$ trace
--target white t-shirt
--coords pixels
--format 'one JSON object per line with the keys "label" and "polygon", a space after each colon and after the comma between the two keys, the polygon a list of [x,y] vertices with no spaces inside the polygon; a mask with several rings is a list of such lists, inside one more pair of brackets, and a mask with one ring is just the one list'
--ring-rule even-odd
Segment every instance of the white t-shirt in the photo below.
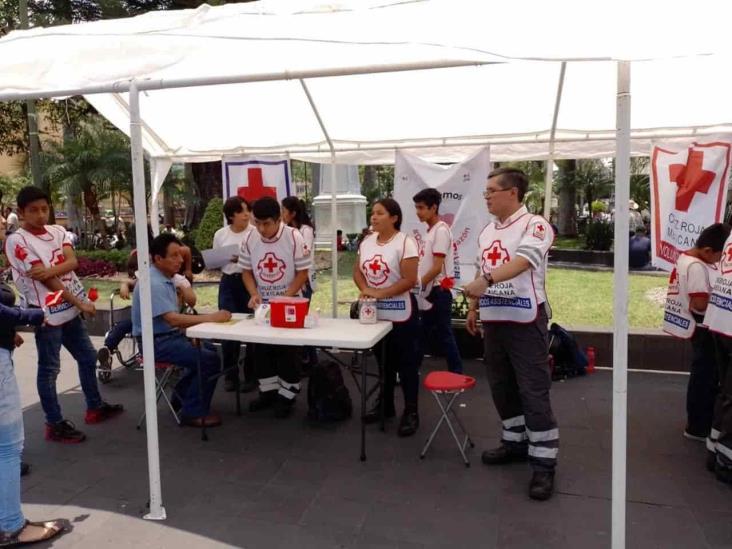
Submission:
{"label": "white t-shirt", "polygon": [[[44,284],[29,277],[26,273],[33,265],[40,264],[49,267],[63,263],[65,259],[63,251],[64,247],[73,248],[69,235],[63,227],[56,225],[47,225],[44,232],[40,234],[35,234],[20,228],[7,237],[5,248],[6,256],[12,268],[14,282],[26,306],[44,307],[46,298],[50,292]],[[54,327],[65,323],[76,317],[80,311],[68,302],[64,301],[59,304],[49,308],[48,323]],[[75,273],[72,270],[59,278],[68,291],[81,299],[85,299],[84,289]]]}
{"label": "white t-shirt", "polygon": [[427,296],[435,285],[439,285],[444,278],[454,276],[454,262],[453,241],[451,231],[448,225],[444,221],[439,221],[427,231],[425,237],[420,243],[418,274],[421,282],[422,277],[433,267],[434,261],[434,257],[443,257],[444,259],[442,270],[436,276],[424,289],[423,295]]}
{"label": "white t-shirt", "polygon": [[[237,233],[232,230],[230,225],[220,228],[215,234],[213,240],[213,248],[219,248],[232,245],[236,245],[240,249],[244,241],[249,234],[255,228],[250,224],[242,231]],[[241,273],[242,269],[238,262],[231,262],[223,266],[221,270],[223,274],[234,274]]]}
{"label": "white t-shirt", "polygon": [[[313,227],[306,225],[302,225],[299,230],[303,237],[306,247],[310,252],[311,256],[314,261],[314,239],[315,239]],[[312,290],[316,290],[315,270],[313,262],[308,272],[308,278]]]}
{"label": "white t-shirt", "polygon": [[[686,288],[687,294],[689,298],[698,297],[707,297],[711,292],[711,283],[710,278],[712,273],[709,267],[705,266],[702,262],[694,262],[689,267],[687,271]],[[700,311],[694,310],[690,305],[690,310],[697,315],[704,315],[706,311]]]}
{"label": "white t-shirt", "polygon": [[276,235],[271,239],[264,239],[258,230],[251,230],[242,244],[239,260],[239,265],[242,270],[252,271],[259,292],[266,303],[271,297],[283,295],[294,279],[298,271],[309,270],[311,263],[311,253],[306,247],[302,235],[298,230],[281,223]]}

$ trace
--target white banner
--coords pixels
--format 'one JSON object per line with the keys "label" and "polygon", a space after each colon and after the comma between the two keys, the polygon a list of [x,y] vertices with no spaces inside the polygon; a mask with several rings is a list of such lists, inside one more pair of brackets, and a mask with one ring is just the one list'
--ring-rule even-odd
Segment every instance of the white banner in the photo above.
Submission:
{"label": "white banner", "polygon": [[271,196],[279,202],[283,198],[292,194],[290,165],[288,157],[257,157],[244,156],[240,157],[223,157],[222,166],[223,195],[224,201],[229,197],[239,195],[250,203],[263,196]]}
{"label": "white banner", "polygon": [[721,136],[681,144],[665,145],[654,142],[651,152],[650,180],[651,190],[651,213],[652,265],[672,272],[679,254],[694,246],[699,235],[707,226],[721,221],[724,214],[732,144],[732,136]]}
{"label": "white banner", "polygon": [[493,218],[488,212],[483,195],[489,170],[489,147],[484,147],[462,162],[448,166],[427,162],[412,154],[401,151],[396,151],[395,166],[394,198],[401,205],[403,216],[402,231],[414,237],[420,247],[428,227],[417,218],[412,197],[421,190],[427,188],[435,188],[443,195],[439,211],[440,218],[450,226],[453,237],[455,256],[455,271],[456,284],[468,282],[474,278],[478,234]]}

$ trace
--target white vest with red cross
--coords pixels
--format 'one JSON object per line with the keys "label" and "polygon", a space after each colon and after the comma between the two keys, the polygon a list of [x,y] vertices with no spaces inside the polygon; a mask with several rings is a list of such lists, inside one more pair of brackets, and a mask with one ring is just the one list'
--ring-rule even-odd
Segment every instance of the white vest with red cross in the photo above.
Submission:
{"label": "white vest with red cross", "polygon": [[[378,289],[387,288],[397,283],[402,277],[400,267],[401,259],[412,257],[417,257],[417,247],[415,242],[403,233],[399,232],[389,241],[385,243],[378,243],[378,233],[373,233],[365,238],[360,245],[359,251],[360,269],[364,276],[369,287]],[[409,319],[412,313],[410,290],[398,295],[384,299],[377,300],[377,319],[384,320],[403,322]]]}
{"label": "white vest with red cross", "polygon": [[688,339],[693,336],[697,323],[690,309],[689,280],[689,269],[694,264],[700,264],[706,272],[710,269],[703,261],[687,254],[683,253],[678,257],[676,265],[670,276],[665,305],[664,315],[663,330],[668,333],[679,338]]}
{"label": "white vest with red cross", "polygon": [[[504,322],[529,323],[536,320],[538,311],[538,303],[536,286],[537,282],[543,287],[545,263],[543,261],[538,273],[529,268],[510,280],[499,282],[488,288],[479,300],[479,319],[484,322]],[[498,228],[495,221],[486,226],[478,237],[479,248],[479,270],[484,275],[512,260],[530,224],[535,217],[531,214],[525,213],[507,225]]]}
{"label": "white vest with red cross", "polygon": [[264,240],[255,228],[242,245],[247,247],[251,261],[252,272],[257,285],[257,289],[265,303],[272,297],[283,295],[296,276],[297,268],[296,263],[297,247],[305,247],[299,232],[292,228],[281,224],[278,234],[271,240]]}
{"label": "white vest with red cross", "polygon": [[[47,225],[43,234],[34,234],[20,227],[6,239],[5,250],[13,271],[14,282],[23,299],[25,305],[43,308],[50,291],[44,284],[29,277],[26,273],[34,264],[41,264],[45,267],[52,267],[65,261],[63,247],[73,247],[64,228],[56,225]],[[47,323],[52,326],[59,326],[73,319],[80,314],[79,310],[66,300],[48,307],[48,316]],[[82,300],[87,299],[83,286],[73,270],[59,277],[62,283],[71,294]]]}
{"label": "white vest with red cross", "polygon": [[728,337],[732,337],[732,234],[725,243],[716,278],[713,285],[706,312],[704,323],[710,331],[722,334]]}

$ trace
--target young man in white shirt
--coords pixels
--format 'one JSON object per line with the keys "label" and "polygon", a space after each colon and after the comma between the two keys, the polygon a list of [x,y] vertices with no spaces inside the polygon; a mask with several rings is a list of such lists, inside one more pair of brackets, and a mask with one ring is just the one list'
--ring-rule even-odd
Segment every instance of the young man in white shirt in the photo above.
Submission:
{"label": "young man in white shirt", "polygon": [[691,339],[692,359],[686,400],[687,420],[683,435],[687,438],[704,442],[710,434],[713,418],[714,406],[719,384],[714,339],[704,322],[704,316],[708,305],[712,283],[718,271],[717,264],[721,260],[723,246],[730,233],[730,225],[717,223],[704,229],[699,236],[695,246],[680,255],[670,276],[665,308],[663,329],[671,335],[684,339]]}
{"label": "young man in white shirt", "polygon": [[[251,231],[242,245],[239,262],[245,287],[251,296],[249,306],[254,309],[274,296],[297,296],[308,279],[308,271],[311,265],[311,255],[299,231],[281,222],[279,204],[273,197],[261,197],[252,205],[252,212],[256,229]],[[259,345],[255,346],[255,367],[259,381],[259,397],[250,403],[249,409],[253,412],[273,407],[277,418],[284,418],[290,415],[296,396],[300,389],[298,347],[275,345]]]}
{"label": "young man in white shirt", "polygon": [[56,381],[60,368],[60,350],[63,345],[78,363],[79,378],[87,407],[84,423],[91,424],[100,423],[123,412],[123,406],[109,404],[103,401],[98,391],[96,375],[97,354],[90,340],[84,323],[79,315],[80,309],[93,315],[94,307],[86,298],[83,287],[73,271],[78,265],[72,245],[64,228],[57,225],[48,225],[50,200],[39,187],[27,186],[20,190],[17,199],[18,209],[23,218],[22,226],[8,236],[5,247],[6,256],[12,267],[14,282],[25,303],[31,307],[44,308],[48,293],[61,290],[65,299],[62,303],[49,307],[46,325],[36,328],[35,337],[38,354],[37,384],[41,403],[46,419],[45,439],[65,443],[80,443],[87,437],[63,417],[56,392]]}
{"label": "young man in white shirt", "polygon": [[424,341],[428,341],[433,332],[447,362],[449,371],[462,374],[463,368],[459,351],[452,328],[452,307],[453,299],[451,289],[454,278],[454,247],[450,226],[439,218],[439,209],[441,201],[441,194],[437,189],[429,188],[420,191],[413,196],[417,216],[421,222],[426,223],[428,227],[425,237],[419,244],[419,261],[418,270],[420,299],[418,300],[421,316]]}

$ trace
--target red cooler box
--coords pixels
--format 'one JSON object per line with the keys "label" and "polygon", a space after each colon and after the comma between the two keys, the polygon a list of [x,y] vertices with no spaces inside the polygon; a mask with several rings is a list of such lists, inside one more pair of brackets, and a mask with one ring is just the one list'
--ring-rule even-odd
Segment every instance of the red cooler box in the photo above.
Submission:
{"label": "red cooler box", "polygon": [[309,307],[309,300],[301,297],[275,297],[269,300],[270,308],[271,312],[270,321],[271,326],[275,327],[292,328],[303,328],[306,314],[307,315]]}

